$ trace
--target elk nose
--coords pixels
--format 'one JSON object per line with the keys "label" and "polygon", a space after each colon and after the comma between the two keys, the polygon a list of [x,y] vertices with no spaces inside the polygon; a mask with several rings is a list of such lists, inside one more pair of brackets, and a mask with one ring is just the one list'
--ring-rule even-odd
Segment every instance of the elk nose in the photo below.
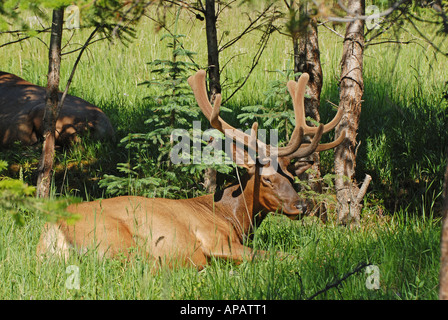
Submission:
{"label": "elk nose", "polygon": [[303,213],[305,213],[307,209],[307,207],[305,203],[296,203],[295,206],[295,208],[299,210]]}

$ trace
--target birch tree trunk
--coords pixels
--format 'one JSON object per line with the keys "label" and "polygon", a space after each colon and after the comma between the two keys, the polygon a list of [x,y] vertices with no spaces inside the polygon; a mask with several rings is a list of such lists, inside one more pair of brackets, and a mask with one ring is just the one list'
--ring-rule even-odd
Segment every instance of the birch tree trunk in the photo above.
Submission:
{"label": "birch tree trunk", "polygon": [[448,300],[448,221],[447,216],[448,218],[448,165],[447,165],[444,178],[443,199],[443,216],[442,223],[441,246],[441,263],[439,279],[439,300]]}
{"label": "birch tree trunk", "polygon": [[63,26],[64,8],[53,9],[51,34],[49,52],[49,57],[48,80],[46,90],[45,110],[43,119],[44,139],[41,156],[38,169],[37,192],[37,197],[49,197],[51,178],[53,168],[55,149],[55,137],[56,121],[59,115],[58,102],[59,104],[59,87],[60,75],[61,53],[61,45]]}
{"label": "birch tree trunk", "polygon": [[[362,98],[364,89],[363,80],[363,72],[364,28],[364,20],[357,20],[347,24],[343,47],[343,52],[341,62],[340,95],[340,99],[339,108],[343,108],[344,114],[340,122],[336,128],[336,136],[339,136],[344,129],[346,132],[346,138],[344,142],[335,149],[335,172],[338,177],[335,182],[336,190],[338,218],[339,222],[345,224],[352,223],[356,224],[359,222],[361,209],[359,194],[360,190],[355,179],[356,157],[356,153],[357,143],[356,139],[361,109]],[[347,6],[354,15],[364,15],[365,7],[365,0],[347,0]]]}

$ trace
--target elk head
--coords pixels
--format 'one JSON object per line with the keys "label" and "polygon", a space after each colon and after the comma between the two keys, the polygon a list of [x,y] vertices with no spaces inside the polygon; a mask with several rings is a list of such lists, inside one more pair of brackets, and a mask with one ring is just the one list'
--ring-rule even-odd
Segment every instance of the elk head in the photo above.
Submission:
{"label": "elk head", "polygon": [[[213,108],[209,101],[206,90],[206,74],[205,70],[200,70],[187,80],[193,91],[197,102],[203,114],[209,121],[212,127],[223,133],[226,137],[233,139],[233,159],[244,159],[244,161],[236,161],[236,164],[247,169],[247,175],[244,180],[245,185],[250,189],[249,196],[252,196],[253,209],[266,212],[279,211],[293,219],[306,211],[305,201],[294,189],[294,177],[300,175],[312,165],[299,160],[309,156],[314,152],[318,152],[334,148],[345,139],[345,131],[335,141],[325,144],[319,144],[322,134],[328,132],[334,128],[343,116],[340,108],[334,119],[326,125],[321,124],[317,127],[312,127],[306,124],[304,102],[305,88],[309,78],[309,74],[303,73],[298,81],[289,81],[287,85],[293,102],[295,117],[295,127],[288,144],[283,147],[273,147],[264,143],[257,138],[258,122],[253,123],[250,135],[231,126],[219,116],[221,101],[221,94],[216,94]],[[303,143],[304,135],[311,138],[311,143]],[[236,146],[242,145],[247,147],[247,151]],[[250,154],[255,155],[255,159],[251,158]]]}

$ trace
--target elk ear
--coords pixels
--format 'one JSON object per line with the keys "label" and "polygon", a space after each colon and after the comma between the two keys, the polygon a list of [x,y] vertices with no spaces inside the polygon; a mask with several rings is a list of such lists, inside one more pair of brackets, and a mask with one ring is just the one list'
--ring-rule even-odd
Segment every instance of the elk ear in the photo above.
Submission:
{"label": "elk ear", "polygon": [[314,161],[298,161],[293,164],[292,164],[294,172],[297,177],[304,173],[307,170],[314,164]]}
{"label": "elk ear", "polygon": [[278,163],[280,168],[283,173],[293,180],[294,180],[294,176],[293,172],[295,171],[290,170],[290,166],[291,166],[289,158],[281,157],[278,158]]}

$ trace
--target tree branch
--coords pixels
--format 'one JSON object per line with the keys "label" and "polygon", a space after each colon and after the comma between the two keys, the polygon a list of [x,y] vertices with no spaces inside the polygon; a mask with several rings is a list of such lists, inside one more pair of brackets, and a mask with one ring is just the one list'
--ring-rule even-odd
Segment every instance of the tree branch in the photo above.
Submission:
{"label": "tree branch", "polygon": [[319,295],[328,291],[333,288],[337,287],[350,276],[359,272],[366,267],[371,265],[370,263],[362,262],[358,264],[358,265],[353,271],[346,273],[343,277],[332,282],[326,285],[325,288],[317,292],[308,298],[307,299],[307,300],[311,300],[318,296]]}
{"label": "tree branch", "polygon": [[[78,51],[81,50],[83,50],[84,46],[84,45],[76,49],[63,53],[61,53],[61,56],[67,55]],[[95,43],[103,40],[108,39],[108,37],[104,37],[97,39],[93,41],[89,42],[87,46],[89,46]]]}
{"label": "tree branch", "polygon": [[[390,7],[384,11],[379,13],[378,15],[361,15],[354,14],[351,10],[347,8],[343,5],[341,7],[341,1],[338,1],[339,6],[346,12],[351,15],[353,16],[351,17],[328,17],[326,18],[330,21],[345,23],[346,22],[353,22],[357,20],[365,20],[372,19],[372,16],[376,18],[387,16],[394,12],[395,10],[403,4],[407,2],[411,3],[411,0],[402,0],[397,2],[396,2]],[[318,8],[319,4],[314,1],[316,0],[312,0]]]}
{"label": "tree branch", "polygon": [[263,53],[267,46],[271,33],[270,27],[268,27],[261,39],[259,48],[256,53],[252,61],[252,64],[250,69],[243,82],[226,98],[222,104],[224,104],[235,95],[237,91],[238,91],[242,88],[249,78],[259,61]]}
{"label": "tree branch", "polygon": [[98,30],[99,30],[100,26],[97,26],[89,36],[88,38],[81,49],[81,50],[73,66],[70,76],[68,80],[64,91],[60,100],[58,104],[58,110],[60,111],[62,107],[68,92],[70,86],[72,81],[78,64],[80,60],[83,53]]}
{"label": "tree branch", "polygon": [[326,23],[330,21],[324,21],[326,22],[319,23],[318,26],[322,25],[324,27],[332,32],[338,36],[342,38],[344,38],[344,36],[343,35],[339,33],[335,30],[327,26]]}
{"label": "tree branch", "polygon": [[273,5],[274,4],[270,4],[259,14],[255,20],[251,21],[249,25],[237,36],[223,45],[219,50],[219,52],[221,52],[227,48],[231,46],[241,39],[244,36],[252,31],[257,29],[260,28],[263,24],[253,27],[261,18],[265,16],[265,15]]}
{"label": "tree branch", "polygon": [[387,43],[400,44],[406,44],[417,43],[413,40],[406,41],[392,40],[384,40],[386,41],[382,41],[373,43],[368,43],[364,46],[366,47],[370,46],[383,44]]}
{"label": "tree branch", "polygon": [[369,185],[372,179],[372,178],[370,175],[366,174],[365,178],[359,191],[356,197],[356,201],[359,205],[360,204],[366,193]]}
{"label": "tree branch", "polygon": [[[32,36],[29,35],[22,38],[9,42],[0,45],[0,49],[1,48],[8,45],[20,42],[27,39],[31,38]],[[15,33],[19,34],[23,32],[23,30],[15,30],[13,31],[5,31],[0,33],[1,34],[5,33],[9,33],[10,34]],[[43,29],[35,31],[39,34],[45,32],[47,32],[51,30],[51,27],[50,27]]]}
{"label": "tree branch", "polygon": [[443,52],[441,49],[430,40],[420,31],[412,20],[408,16],[407,19],[410,23],[414,29],[415,30],[416,30],[419,35],[438,52],[446,56],[448,56],[448,53]]}

